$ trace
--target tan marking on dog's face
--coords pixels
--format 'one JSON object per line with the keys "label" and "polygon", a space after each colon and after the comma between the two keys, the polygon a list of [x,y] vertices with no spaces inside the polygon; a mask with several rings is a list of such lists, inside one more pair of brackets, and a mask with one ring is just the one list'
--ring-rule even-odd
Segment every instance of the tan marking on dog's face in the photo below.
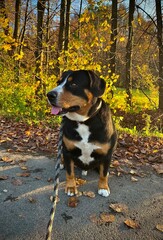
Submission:
{"label": "tan marking on dog's face", "polygon": [[73,150],[75,147],[75,143],[77,142],[70,140],[64,136],[63,137],[63,141],[65,145],[68,150]]}
{"label": "tan marking on dog's face", "polygon": [[108,175],[106,176],[103,175],[104,169],[104,167],[101,163],[100,166],[100,176],[98,185],[98,189],[105,189],[109,190],[108,181]]}
{"label": "tan marking on dog's face", "polygon": [[69,76],[71,77],[67,77],[69,78],[67,79],[69,82],[73,80],[72,76]]}
{"label": "tan marking on dog's face", "polygon": [[63,93],[60,94],[58,101],[58,105],[63,108],[67,108],[75,106],[79,106],[81,108],[75,112],[81,115],[86,116],[88,114],[90,107],[91,109],[93,97],[92,93],[85,89],[85,92],[88,98],[88,101],[78,96],[72,94],[71,92],[64,90]]}
{"label": "tan marking on dog's face", "polygon": [[94,144],[100,147],[101,148],[96,149],[95,152],[99,154],[106,155],[107,154],[109,149],[111,148],[111,144],[109,143],[103,143],[105,144],[97,142],[93,142],[93,144]]}
{"label": "tan marking on dog's face", "polygon": [[76,105],[81,107],[85,105],[86,103],[87,105],[87,101],[78,96],[73,95],[71,92],[65,90],[59,95],[58,104],[59,106],[63,108],[67,108],[72,107]]}

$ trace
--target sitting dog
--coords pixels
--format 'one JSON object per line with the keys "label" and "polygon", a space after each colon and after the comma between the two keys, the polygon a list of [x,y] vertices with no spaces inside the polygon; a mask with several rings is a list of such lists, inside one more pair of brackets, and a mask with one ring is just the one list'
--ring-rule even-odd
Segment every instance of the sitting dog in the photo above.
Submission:
{"label": "sitting dog", "polygon": [[64,163],[66,170],[66,187],[65,192],[70,196],[75,195],[77,192],[75,177],[74,166],[80,167],[81,169],[86,170],[99,167],[99,172],[98,193],[105,197],[109,197],[110,191],[108,184],[108,169],[110,164],[113,151],[116,145],[117,137],[116,131],[112,119],[110,110],[107,104],[100,98],[104,93],[106,85],[105,81],[97,76],[93,71],[81,70],[77,71],[70,71],[64,72],[60,81],[58,81],[58,86],[50,91],[47,95],[49,101],[52,106],[52,114],[64,116],[63,135],[63,153]]}

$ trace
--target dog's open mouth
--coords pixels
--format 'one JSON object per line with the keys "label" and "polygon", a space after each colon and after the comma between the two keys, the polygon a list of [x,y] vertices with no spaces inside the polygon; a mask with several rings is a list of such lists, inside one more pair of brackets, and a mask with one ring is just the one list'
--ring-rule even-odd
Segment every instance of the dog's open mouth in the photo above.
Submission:
{"label": "dog's open mouth", "polygon": [[62,108],[52,105],[51,114],[56,115],[63,115],[69,112],[74,112],[80,109],[80,107],[78,106],[73,106],[66,109],[67,108]]}

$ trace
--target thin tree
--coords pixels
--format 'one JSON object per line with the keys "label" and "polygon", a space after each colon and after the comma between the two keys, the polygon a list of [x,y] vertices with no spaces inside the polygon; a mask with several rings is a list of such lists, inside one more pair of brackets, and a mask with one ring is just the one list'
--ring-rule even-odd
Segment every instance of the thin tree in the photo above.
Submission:
{"label": "thin tree", "polygon": [[161,4],[161,0],[155,0],[156,6],[157,25],[157,37],[159,53],[159,109],[163,111],[163,37],[162,39],[163,31],[163,26],[162,17]]}
{"label": "thin tree", "polygon": [[40,96],[41,98],[42,94],[45,94],[45,87],[43,83],[42,79],[43,63],[43,22],[45,7],[46,0],[38,0],[37,5],[37,44],[35,54],[36,63],[36,67],[35,78],[38,83],[38,87],[36,91],[36,95]]}
{"label": "thin tree", "polygon": [[21,0],[16,0],[15,3],[15,20],[14,27],[13,38],[17,41],[20,28],[20,13],[21,7],[20,9],[21,5]]}
{"label": "thin tree", "polygon": [[83,1],[84,0],[80,0],[80,4],[78,18],[78,38],[80,38],[81,24],[80,20],[81,16],[82,9]]}
{"label": "thin tree", "polygon": [[71,0],[67,0],[66,9],[66,14],[65,29],[65,36],[64,47],[64,51],[67,51],[68,50],[69,36],[70,22],[70,12]]}
{"label": "thin tree", "polygon": [[127,96],[127,102],[131,107],[132,103],[132,99],[131,101],[132,95],[131,91],[132,87],[132,78],[131,74],[132,68],[132,57],[133,39],[133,22],[134,16],[135,4],[135,0],[130,0],[129,3],[129,10],[128,27],[128,36],[126,48],[126,74],[125,85]]}
{"label": "thin tree", "polygon": [[46,74],[46,76],[48,76],[49,68],[49,53],[50,45],[49,47],[50,32],[50,25],[49,27],[50,23],[50,0],[47,0],[47,11],[46,26],[46,45],[45,58]]}
{"label": "thin tree", "polygon": [[[61,0],[60,15],[59,33],[58,38],[58,44],[57,59],[59,58],[61,51],[62,53],[64,39],[63,36],[64,38],[65,22],[65,0]],[[56,69],[55,70],[56,74],[59,74],[60,73],[59,64],[59,60],[58,60],[56,65]]]}
{"label": "thin tree", "polygon": [[111,25],[111,35],[110,40],[111,40],[110,57],[110,68],[111,72],[110,75],[112,76],[114,72],[115,74],[116,68],[116,50],[117,34],[117,0],[112,0],[112,8]]}

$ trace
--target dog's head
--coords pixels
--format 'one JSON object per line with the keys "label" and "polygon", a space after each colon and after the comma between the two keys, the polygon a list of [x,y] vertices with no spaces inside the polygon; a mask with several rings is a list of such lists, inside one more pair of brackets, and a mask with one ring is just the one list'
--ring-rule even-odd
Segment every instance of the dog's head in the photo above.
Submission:
{"label": "dog's head", "polygon": [[47,93],[48,100],[52,106],[52,114],[61,115],[66,115],[69,119],[74,120],[81,121],[89,118],[89,111],[92,105],[96,103],[98,98],[104,94],[106,84],[104,80],[100,78],[92,71],[79,70],[77,71],[70,71],[64,72],[60,81],[58,81],[58,86]]}

